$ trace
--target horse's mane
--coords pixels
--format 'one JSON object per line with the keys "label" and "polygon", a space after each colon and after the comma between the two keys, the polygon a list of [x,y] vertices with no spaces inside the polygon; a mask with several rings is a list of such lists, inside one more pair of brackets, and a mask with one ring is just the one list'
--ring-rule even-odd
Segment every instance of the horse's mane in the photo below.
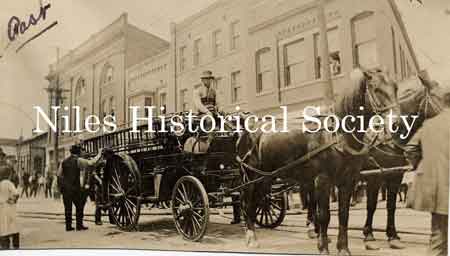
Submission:
{"label": "horse's mane", "polygon": [[337,99],[336,103],[335,108],[336,115],[342,118],[348,115],[354,115],[363,114],[365,110],[360,110],[360,106],[365,106],[365,94],[367,79],[364,75],[360,69],[354,69],[350,75],[351,82],[345,87],[340,95]]}

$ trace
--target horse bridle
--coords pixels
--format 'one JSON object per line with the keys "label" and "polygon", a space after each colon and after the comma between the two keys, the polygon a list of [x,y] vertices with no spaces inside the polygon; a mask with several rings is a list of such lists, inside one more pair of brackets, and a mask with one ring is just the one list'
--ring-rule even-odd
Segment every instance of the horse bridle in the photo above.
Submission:
{"label": "horse bridle", "polygon": [[[440,113],[443,109],[440,105],[435,102],[430,92],[430,89],[426,88],[425,89],[425,95],[424,97],[419,104],[419,108],[417,113],[415,113],[419,116],[422,111],[425,120],[429,117],[427,115],[429,107],[436,113]],[[386,142],[391,142],[394,146],[404,151],[404,147],[396,142],[392,137],[388,140],[383,141],[380,143],[372,146],[378,151],[379,151],[384,154],[395,157],[404,157],[404,155],[400,154],[391,153],[384,150],[378,147],[378,145],[388,143]]]}
{"label": "horse bridle", "polygon": [[369,85],[366,85],[365,92],[367,99],[368,97],[369,103],[374,113],[378,115],[384,114],[386,112],[394,108],[399,106],[399,102],[397,100],[396,102],[386,106],[382,106],[378,99],[369,88]]}

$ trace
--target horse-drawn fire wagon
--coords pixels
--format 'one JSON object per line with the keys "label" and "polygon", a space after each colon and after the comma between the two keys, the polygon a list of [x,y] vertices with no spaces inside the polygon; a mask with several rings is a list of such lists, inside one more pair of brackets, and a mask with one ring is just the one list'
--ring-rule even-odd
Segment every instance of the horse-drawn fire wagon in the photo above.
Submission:
{"label": "horse-drawn fire wagon", "polygon": [[[240,192],[244,186],[240,173],[240,166],[236,160],[235,146],[238,134],[233,132],[193,133],[187,131],[159,132],[147,132],[147,125],[140,125],[137,132],[133,132],[131,127],[88,139],[82,142],[82,148],[89,155],[94,155],[101,149],[106,147],[112,150],[112,156],[107,159],[106,163],[97,173],[101,182],[94,187],[98,190],[96,201],[98,207],[108,210],[111,222],[124,230],[133,230],[137,228],[142,204],[169,202],[171,206],[176,229],[187,240],[198,241],[204,236],[209,222],[210,208],[240,205]],[[286,199],[280,191],[283,185],[273,185],[273,192],[259,203],[257,223],[263,227],[273,228],[281,224],[286,212]],[[193,152],[185,149],[185,142],[190,138],[197,140],[208,141],[207,149],[202,152]],[[163,125],[169,130],[172,123],[159,119],[154,119],[153,126],[156,131]],[[198,124],[199,120],[194,120],[194,125]]]}

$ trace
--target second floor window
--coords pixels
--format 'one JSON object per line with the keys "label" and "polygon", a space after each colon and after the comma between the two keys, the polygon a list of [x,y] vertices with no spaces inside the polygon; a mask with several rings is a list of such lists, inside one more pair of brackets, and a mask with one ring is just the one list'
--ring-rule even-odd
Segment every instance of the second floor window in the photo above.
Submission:
{"label": "second floor window", "polygon": [[213,37],[212,35],[213,43],[213,57],[216,57],[221,55],[222,53],[222,45],[221,30],[217,30],[213,32]]}
{"label": "second floor window", "polygon": [[297,85],[307,80],[306,63],[305,41],[302,39],[286,45],[284,49],[285,59],[285,86]]}
{"label": "second floor window", "polygon": [[199,65],[201,63],[201,59],[200,52],[202,39],[198,39],[194,41],[193,54],[193,64],[195,65]]}
{"label": "second floor window", "polygon": [[[327,35],[328,39],[329,55],[329,62],[331,75],[334,76],[341,74],[342,72],[341,53],[339,31],[338,26],[328,30]],[[322,77],[322,70],[321,47],[321,39],[320,34],[314,34],[314,43],[315,65],[315,78],[318,79]]]}
{"label": "second floor window", "polygon": [[362,67],[368,69],[378,66],[378,56],[376,40],[376,27],[375,18],[372,13],[364,13],[352,19],[353,52],[354,60],[354,65],[357,67]]}
{"label": "second floor window", "polygon": [[232,102],[235,103],[239,102],[242,100],[241,85],[241,76],[240,71],[236,71],[236,72],[231,73],[231,79],[232,97]]}
{"label": "second floor window", "polygon": [[230,48],[231,50],[238,49],[240,46],[240,40],[239,21],[236,21],[232,23],[230,27],[231,33],[231,37]]}
{"label": "second floor window", "polygon": [[256,91],[257,93],[261,93],[269,89],[272,83],[273,83],[272,75],[272,68],[271,53],[270,48],[264,48],[256,52],[256,69],[257,77],[256,82],[257,80]]}
{"label": "second floor window", "polygon": [[179,62],[180,66],[180,71],[184,71],[186,68],[186,46],[182,46],[184,47],[180,47],[179,52],[180,59],[179,57],[180,64]]}

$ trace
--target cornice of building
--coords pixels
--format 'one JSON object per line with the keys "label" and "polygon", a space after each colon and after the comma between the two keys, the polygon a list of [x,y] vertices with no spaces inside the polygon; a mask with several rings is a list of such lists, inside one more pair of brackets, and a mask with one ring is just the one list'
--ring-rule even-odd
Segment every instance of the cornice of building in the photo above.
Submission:
{"label": "cornice of building", "polygon": [[112,39],[119,37],[124,37],[125,33],[126,26],[128,23],[128,17],[127,13],[123,13],[120,17],[104,28],[92,35],[86,40],[74,49],[69,51],[69,53],[61,57],[61,59],[56,63],[52,64],[50,69],[56,72],[63,70],[75,62],[79,59],[84,57],[90,54],[94,50],[95,50],[100,46],[105,45],[105,43],[110,43]]}
{"label": "cornice of building", "polygon": [[202,9],[196,13],[186,18],[181,21],[175,23],[175,26],[177,30],[182,29],[187,26],[191,24],[197,19],[203,16],[220,7],[221,7],[225,6],[231,2],[233,1],[231,0],[218,0],[213,3],[205,8]]}
{"label": "cornice of building", "polygon": [[[165,48],[162,52],[158,54],[147,58],[142,61],[135,64],[131,66],[127,69],[127,73],[135,72],[144,66],[148,64],[153,62],[158,61],[166,57],[169,57],[170,51],[170,47]],[[166,60],[169,62],[169,59]]]}

